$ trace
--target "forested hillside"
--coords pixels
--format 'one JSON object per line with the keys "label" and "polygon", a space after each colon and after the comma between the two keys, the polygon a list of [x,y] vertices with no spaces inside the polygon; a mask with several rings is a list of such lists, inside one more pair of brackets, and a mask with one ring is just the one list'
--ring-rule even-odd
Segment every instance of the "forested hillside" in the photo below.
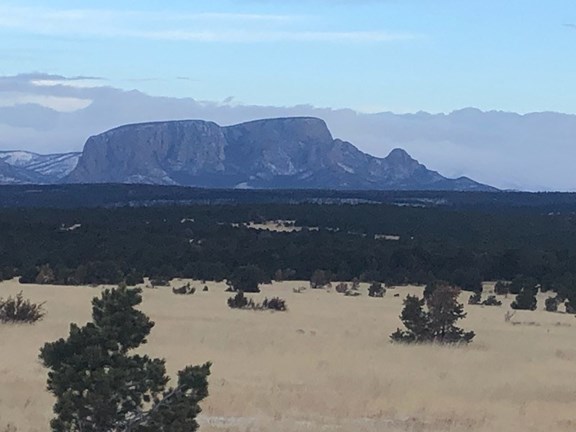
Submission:
{"label": "forested hillside", "polygon": [[[366,281],[381,281],[390,284],[425,283],[440,278],[470,290],[478,290],[482,280],[510,280],[520,275],[536,278],[543,290],[576,291],[576,281],[572,275],[576,268],[576,217],[571,215],[543,215],[460,211],[438,208],[419,208],[378,205],[254,204],[250,205],[204,205],[144,208],[90,209],[7,209],[0,211],[0,267],[4,279],[19,275],[24,282],[59,284],[137,283],[144,277],[161,278],[183,277],[210,280],[224,280],[241,266],[255,266],[261,281],[276,279],[309,279],[314,271],[320,269],[329,272],[334,280],[350,280],[356,277]],[[263,231],[265,222],[278,220],[294,222],[269,223]]]}

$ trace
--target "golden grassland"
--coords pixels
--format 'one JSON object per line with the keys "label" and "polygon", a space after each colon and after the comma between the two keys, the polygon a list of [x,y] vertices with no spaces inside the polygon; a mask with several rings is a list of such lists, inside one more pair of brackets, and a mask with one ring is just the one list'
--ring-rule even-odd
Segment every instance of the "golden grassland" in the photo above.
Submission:
{"label": "golden grassland", "polygon": [[[461,322],[463,328],[476,330],[477,336],[471,345],[462,347],[410,346],[390,344],[388,337],[400,324],[398,317],[406,293],[422,292],[420,287],[403,287],[388,291],[384,299],[368,298],[365,293],[358,297],[345,297],[334,292],[307,289],[303,294],[294,293],[292,289],[305,283],[287,282],[264,286],[257,298],[280,296],[286,299],[290,311],[283,313],[232,310],[227,307],[223,284],[208,283],[210,291],[187,296],[174,295],[169,288],[145,289],[142,308],[156,323],[144,351],[154,356],[165,357],[171,374],[187,365],[213,361],[209,397],[202,403],[201,430],[206,432],[241,431],[488,431],[572,431],[576,429],[576,319],[571,315],[543,312],[544,296],[539,297],[539,310],[531,312],[518,311],[510,323],[503,320],[511,299],[505,299],[502,307],[465,306],[469,316]],[[21,285],[14,281],[0,283],[0,298],[23,291],[25,296],[35,301],[46,301],[47,317],[37,325],[0,325],[0,430],[11,424],[20,432],[47,432],[53,400],[45,390],[46,371],[38,361],[39,348],[45,343],[67,335],[69,322],[84,323],[90,319],[90,299],[99,294],[100,288]]]}

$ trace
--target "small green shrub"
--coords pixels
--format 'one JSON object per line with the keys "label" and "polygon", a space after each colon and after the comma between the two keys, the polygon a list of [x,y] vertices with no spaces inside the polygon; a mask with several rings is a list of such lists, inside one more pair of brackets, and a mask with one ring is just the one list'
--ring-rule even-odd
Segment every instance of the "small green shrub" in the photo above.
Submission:
{"label": "small green shrub", "polygon": [[185,285],[177,288],[173,287],[171,291],[175,294],[182,295],[190,295],[195,293],[196,289],[195,287],[191,287],[190,282]]}
{"label": "small green shrub", "polygon": [[31,324],[40,320],[44,317],[45,313],[43,306],[46,303],[33,303],[29,300],[23,298],[22,291],[16,295],[16,298],[9,297],[5,300],[0,298],[0,322],[5,323],[22,323]]}
{"label": "small green shrub", "polygon": [[501,306],[502,302],[501,301],[497,299],[495,295],[489,295],[486,299],[482,301],[482,297],[480,292],[478,292],[473,294],[469,297],[468,304],[470,305],[493,306]]}
{"label": "small green shrub", "polygon": [[349,291],[349,288],[347,283],[346,283],[343,282],[336,285],[335,289],[337,293],[344,294]]}
{"label": "small green shrub", "polygon": [[549,312],[557,312],[558,310],[559,302],[557,298],[558,297],[548,297],[545,301],[545,310]]}
{"label": "small green shrub", "polygon": [[469,297],[468,304],[471,305],[479,305],[482,303],[481,294],[480,292],[476,292]]}
{"label": "small green shrub", "polygon": [[373,282],[368,289],[368,293],[369,297],[384,297],[386,290],[382,284],[378,282]]}
{"label": "small green shrub", "polygon": [[486,300],[484,300],[481,304],[484,306],[501,306],[502,304],[502,302],[495,297],[497,296],[491,295],[489,296],[488,296]]}
{"label": "small green shrub", "polygon": [[281,311],[286,311],[287,309],[286,303],[283,299],[276,297],[269,299],[265,298],[262,303],[256,303],[251,299],[247,299],[242,291],[239,291],[234,297],[230,297],[227,301],[228,307],[235,309],[240,309],[260,311],[266,310]]}
{"label": "small green shrub", "polygon": [[243,291],[238,291],[236,295],[232,297],[230,297],[227,301],[229,307],[235,309],[242,309],[247,307],[249,303],[248,299],[245,296]]}
{"label": "small green shrub", "polygon": [[272,310],[279,311],[286,311],[287,309],[286,303],[285,300],[277,297],[274,297],[269,300],[265,299],[262,304],[262,308]]}

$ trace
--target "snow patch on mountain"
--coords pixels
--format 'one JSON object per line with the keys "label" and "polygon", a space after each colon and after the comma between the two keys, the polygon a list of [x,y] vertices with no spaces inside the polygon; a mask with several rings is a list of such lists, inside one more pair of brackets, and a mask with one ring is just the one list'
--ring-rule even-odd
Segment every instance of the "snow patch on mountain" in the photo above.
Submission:
{"label": "snow patch on mountain", "polygon": [[355,171],[354,169],[343,164],[341,163],[336,164],[345,171],[354,175]]}
{"label": "snow patch on mountain", "polygon": [[[35,183],[55,183],[69,174],[77,166],[81,153],[70,153],[52,154],[44,155],[31,152],[17,150],[15,151],[0,151],[0,161],[4,162],[9,166],[20,169],[19,173],[28,173],[23,176],[29,178],[18,178],[13,181],[30,182],[31,177]],[[5,179],[1,179],[2,183],[9,182]]]}

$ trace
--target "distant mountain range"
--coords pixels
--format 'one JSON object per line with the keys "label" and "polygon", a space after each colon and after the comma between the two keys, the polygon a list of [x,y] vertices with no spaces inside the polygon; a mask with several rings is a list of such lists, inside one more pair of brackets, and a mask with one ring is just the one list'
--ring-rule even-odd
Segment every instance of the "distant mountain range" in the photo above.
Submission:
{"label": "distant mountain range", "polygon": [[260,120],[224,127],[208,121],[191,120],[145,123],[122,126],[89,138],[82,153],[43,155],[26,152],[0,152],[0,183],[134,183],[191,186],[214,188],[310,189],[381,190],[442,190],[487,191],[496,189],[464,177],[449,179],[428,169],[401,149],[395,149],[386,158],[377,158],[361,151],[350,143],[333,138],[324,121],[310,116]]}
{"label": "distant mountain range", "polygon": [[[384,158],[393,148],[402,148],[415,158],[449,178],[468,176],[475,180],[507,190],[544,191],[576,191],[576,181],[571,173],[576,155],[576,114],[553,112],[533,112],[521,113],[465,107],[449,112],[428,113],[360,112],[352,109],[320,108],[303,104],[290,106],[251,105],[232,100],[216,101],[197,100],[190,97],[151,96],[136,90],[127,91],[113,87],[105,81],[84,87],[75,86],[76,80],[46,74],[30,73],[0,78],[3,88],[19,95],[15,100],[0,104],[0,150],[24,149],[39,153],[80,151],[87,138],[122,125],[157,121],[203,119],[227,126],[264,118],[278,118],[300,116],[321,118],[327,123],[334,136],[350,142],[369,154]],[[55,85],[44,85],[53,79]]]}
{"label": "distant mountain range", "polygon": [[42,155],[36,153],[17,150],[19,151],[0,151],[0,184],[49,184],[60,183],[76,166],[82,153],[75,152],[69,153]]}

